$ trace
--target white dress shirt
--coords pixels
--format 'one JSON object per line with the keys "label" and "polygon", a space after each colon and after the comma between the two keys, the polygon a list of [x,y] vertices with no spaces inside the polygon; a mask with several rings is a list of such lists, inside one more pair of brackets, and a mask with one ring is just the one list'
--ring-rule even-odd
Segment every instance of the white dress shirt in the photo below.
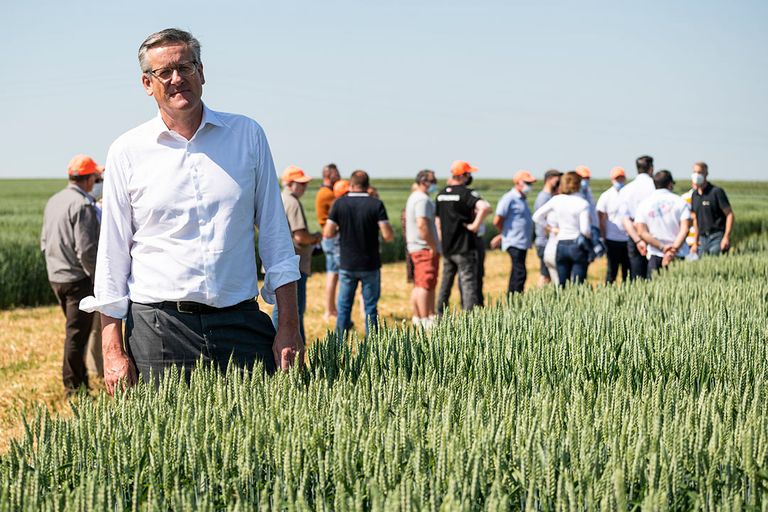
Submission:
{"label": "white dress shirt", "polygon": [[612,186],[600,195],[596,207],[596,211],[606,214],[605,238],[611,241],[626,242],[628,239],[623,223],[623,217],[620,206],[619,190]]}
{"label": "white dress shirt", "polygon": [[533,215],[533,219],[534,223],[546,222],[550,212],[555,212],[557,216],[558,231],[557,240],[576,240],[580,234],[587,236],[591,235],[590,208],[589,203],[575,192],[574,194],[559,194],[553,197],[537,210]]}
{"label": "white dress shirt", "polygon": [[299,279],[298,257],[295,253],[283,206],[271,153],[263,130],[255,121],[243,116],[212,111],[204,106],[201,125],[190,141],[168,129],[160,115],[119,137],[110,147],[105,168],[103,209],[93,297],[82,299],[81,310],[101,312],[113,318],[126,318],[129,302],[193,301],[216,307],[230,306],[259,295],[254,244],[254,223],[259,229],[259,254],[267,274],[261,292],[266,302],[274,304],[276,288]]}
{"label": "white dress shirt", "polygon": [[[650,234],[664,245],[673,243],[679,232],[682,221],[691,219],[690,208],[683,198],[666,189],[658,189],[638,205],[636,212],[635,222],[645,224]],[[653,256],[663,257],[663,252],[657,248],[648,244],[648,257]],[[688,245],[683,243],[677,253],[678,258],[688,255]]]}
{"label": "white dress shirt", "polygon": [[640,202],[649,197],[656,190],[652,177],[645,173],[641,173],[631,182],[624,187],[619,193],[620,210],[622,218],[627,217],[631,220],[635,220],[635,212]]}

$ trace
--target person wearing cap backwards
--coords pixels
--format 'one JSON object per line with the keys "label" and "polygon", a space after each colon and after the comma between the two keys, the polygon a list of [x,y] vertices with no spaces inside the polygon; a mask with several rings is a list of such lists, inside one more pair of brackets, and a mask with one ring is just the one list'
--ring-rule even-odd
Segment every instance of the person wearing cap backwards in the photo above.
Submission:
{"label": "person wearing cap backwards", "polygon": [[651,195],[655,189],[653,179],[654,169],[652,157],[646,155],[636,158],[637,177],[619,191],[620,214],[628,238],[627,244],[630,269],[630,280],[647,278],[648,272],[647,245],[638,234],[634,222],[635,212],[639,203]]}
{"label": "person wearing cap backwards", "polygon": [[655,174],[654,179],[655,191],[638,205],[635,216],[638,236],[648,245],[648,280],[652,277],[653,273],[663,267],[667,267],[672,260],[685,257],[688,252],[688,246],[685,242],[690,225],[691,214],[689,206],[682,197],[672,193],[675,182],[670,172],[664,169]]}
{"label": "person wearing cap backwards", "polygon": [[[535,224],[535,237],[534,242],[540,263],[540,273],[538,283],[539,288],[552,282],[549,270],[544,260],[544,255],[549,237],[546,227],[546,223]],[[544,176],[544,185],[534,201],[534,211],[544,205],[555,193],[558,189],[562,172],[554,169],[549,169]]]}
{"label": "person wearing cap backwards", "polygon": [[[332,239],[322,239],[321,246],[325,256],[326,270],[325,303],[325,310],[322,317],[326,322],[337,315],[335,302],[338,279],[338,238]],[[334,186],[340,179],[340,174],[335,163],[329,163],[323,168],[322,173],[323,182],[316,195],[315,202],[317,220],[321,230],[323,230],[330,210],[335,199]]]}
{"label": "person wearing cap backwards", "polygon": [[391,242],[394,238],[394,233],[389,222],[385,206],[379,199],[369,195],[369,176],[365,171],[355,170],[350,177],[348,192],[334,202],[323,232],[324,238],[332,238],[338,234],[340,242],[339,261],[339,289],[337,303],[338,315],[336,325],[337,334],[341,336],[352,327],[351,313],[358,282],[361,283],[366,321],[365,331],[368,336],[369,329],[378,325],[378,313],[377,308],[381,287],[379,241],[378,235],[379,230],[385,242]]}
{"label": "person wearing cap backwards", "polygon": [[69,162],[68,171],[69,183],[67,187],[50,198],[45,207],[40,244],[44,254],[49,283],[66,318],[64,352],[62,372],[63,385],[68,396],[76,392],[81,386],[88,387],[88,376],[86,366],[87,347],[94,314],[79,310],[79,301],[93,293],[93,279],[95,274],[99,236],[99,221],[94,198],[91,194],[102,169],[89,156],[77,155]]}
{"label": "person wearing cap backwards", "polygon": [[693,188],[691,199],[692,216],[695,234],[695,241],[692,249],[702,255],[718,255],[729,250],[730,246],[730,239],[734,224],[734,214],[727,196],[723,189],[708,182],[708,165],[703,162],[697,162],[693,167],[693,173],[691,177]]}
{"label": "person wearing cap backwards", "polygon": [[[284,209],[291,233],[296,254],[300,257],[299,266],[301,278],[296,282],[299,320],[299,328],[302,340],[306,341],[303,320],[306,307],[306,284],[311,271],[311,263],[312,253],[315,245],[321,242],[322,238],[321,233],[309,233],[306,217],[300,198],[304,195],[308,182],[312,180],[303,170],[295,166],[290,166],[285,169],[282,178],[283,187],[282,197]],[[279,317],[278,306],[273,309],[272,320],[276,328],[279,324]]]}
{"label": "person wearing cap backwards", "polygon": [[508,287],[508,293],[520,293],[524,291],[525,282],[527,277],[526,260],[527,251],[531,246],[531,238],[533,230],[533,222],[527,199],[536,180],[529,171],[521,170],[516,173],[513,179],[514,187],[502,196],[497,206],[493,223],[502,235],[502,249],[510,255],[512,264]]}
{"label": "person wearing cap backwards", "polygon": [[[83,300],[80,305],[85,311],[101,311],[105,382],[109,394],[120,384],[130,385],[137,381],[136,369],[144,380],[161,376],[169,366],[184,367],[187,379],[199,359],[222,369],[230,362],[239,367],[251,368],[260,360],[268,373],[302,360],[303,343],[299,330],[296,283],[300,279],[299,264],[283,208],[278,181],[266,136],[258,123],[244,116],[211,110],[201,100],[205,79],[199,41],[186,31],[166,29],[148,36],[138,49],[142,84],[147,95],[153,97],[158,107],[158,116],[120,136],[109,149],[104,184],[104,200],[94,295]],[[269,303],[277,302],[280,312],[277,330],[255,300],[258,290],[254,225],[259,228],[258,251],[266,274],[260,295]]]}
{"label": "person wearing cap backwards", "polygon": [[478,262],[479,257],[476,241],[477,234],[484,220],[491,212],[491,206],[469,187],[472,181],[472,174],[478,170],[465,161],[456,160],[451,167],[451,175],[446,186],[436,196],[436,223],[443,253],[443,274],[437,301],[437,314],[441,317],[448,305],[451,291],[457,272],[459,276],[459,285],[462,307],[465,311],[483,305],[482,290],[480,286]]}
{"label": "person wearing cap backwards", "polygon": [[627,246],[628,237],[624,228],[620,209],[619,192],[624,186],[626,181],[625,170],[620,167],[614,167],[610,173],[612,186],[600,195],[596,205],[599,221],[600,236],[605,240],[607,251],[607,262],[606,283],[615,283],[620,267],[621,269],[622,282],[626,281],[629,269],[629,260]]}

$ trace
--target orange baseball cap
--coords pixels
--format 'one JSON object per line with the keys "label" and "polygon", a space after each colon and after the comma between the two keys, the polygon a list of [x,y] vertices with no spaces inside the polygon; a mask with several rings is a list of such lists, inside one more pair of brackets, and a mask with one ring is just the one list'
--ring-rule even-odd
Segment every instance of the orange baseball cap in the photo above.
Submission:
{"label": "orange baseball cap", "polygon": [[576,167],[576,171],[578,175],[582,177],[584,179],[590,179],[591,175],[590,169],[584,165],[580,165]]}
{"label": "orange baseball cap", "polygon": [[92,174],[99,174],[103,171],[103,167],[97,165],[95,161],[89,156],[82,154],[78,154],[70,160],[67,170],[69,176],[73,177],[84,176]]}
{"label": "orange baseball cap", "polygon": [[349,180],[344,179],[340,179],[335,183],[333,187],[333,191],[335,198],[339,198],[349,192],[350,186]]}
{"label": "orange baseball cap", "polygon": [[467,173],[476,172],[478,169],[472,166],[466,161],[457,160],[452,163],[451,168],[451,174],[454,176],[459,176]]}
{"label": "orange baseball cap", "polygon": [[527,170],[520,170],[514,175],[513,180],[514,183],[524,182],[527,183],[533,183],[537,181],[535,177]]}
{"label": "orange baseball cap", "polygon": [[626,177],[625,170],[621,167],[615,166],[617,167],[613,167],[610,173],[610,179],[613,180],[619,177]]}
{"label": "orange baseball cap", "polygon": [[283,173],[282,177],[282,181],[285,185],[292,182],[305,183],[309,182],[312,178],[305,173],[302,169],[296,166],[288,166]]}

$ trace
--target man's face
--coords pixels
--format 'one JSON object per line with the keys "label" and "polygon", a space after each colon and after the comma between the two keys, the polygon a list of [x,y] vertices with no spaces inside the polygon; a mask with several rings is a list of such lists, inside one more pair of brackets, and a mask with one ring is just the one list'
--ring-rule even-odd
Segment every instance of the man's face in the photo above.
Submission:
{"label": "man's face", "polygon": [[[173,72],[170,79],[166,82],[151,74],[147,73],[142,74],[142,83],[148,95],[155,98],[160,109],[169,113],[179,113],[195,110],[201,104],[202,86],[205,82],[202,64],[197,63],[195,72],[190,76],[183,76],[177,71]],[[182,64],[192,63],[195,59],[192,51],[186,44],[172,44],[172,45],[156,47],[147,51],[146,56],[150,69],[157,72],[164,68],[174,68]]]}
{"label": "man's face", "polygon": [[335,184],[340,178],[340,174],[338,170],[334,169],[330,169],[329,178],[331,184]]}
{"label": "man's face", "polygon": [[699,166],[694,164],[693,169],[693,173],[702,175],[706,180],[708,173],[708,172],[704,170]]}
{"label": "man's face", "polygon": [[547,184],[551,191],[559,187],[560,177],[558,176],[552,176],[547,180]]}
{"label": "man's face", "polygon": [[289,185],[292,194],[297,198],[301,198],[305,192],[307,187],[306,183],[291,182]]}

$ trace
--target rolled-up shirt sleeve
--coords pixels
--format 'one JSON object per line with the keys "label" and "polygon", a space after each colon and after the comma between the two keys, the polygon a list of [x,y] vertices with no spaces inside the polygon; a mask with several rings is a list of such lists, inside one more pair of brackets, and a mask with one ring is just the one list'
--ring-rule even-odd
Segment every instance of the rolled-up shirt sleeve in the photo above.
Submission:
{"label": "rolled-up shirt sleeve", "polygon": [[102,214],[94,283],[94,296],[84,298],[80,303],[80,309],[90,312],[98,311],[110,317],[124,319],[127,315],[129,300],[128,280],[131,274],[131,257],[130,253],[133,242],[132,213],[128,188],[127,174],[129,170],[124,154],[111,147],[105,165]]}
{"label": "rolled-up shirt sleeve", "polygon": [[275,289],[300,279],[299,266],[299,257],[295,252],[281,197],[275,169],[270,149],[265,134],[259,127],[256,134],[257,142],[257,159],[254,222],[259,231],[258,244],[259,255],[265,270],[265,279],[259,295],[269,304],[275,304]]}

